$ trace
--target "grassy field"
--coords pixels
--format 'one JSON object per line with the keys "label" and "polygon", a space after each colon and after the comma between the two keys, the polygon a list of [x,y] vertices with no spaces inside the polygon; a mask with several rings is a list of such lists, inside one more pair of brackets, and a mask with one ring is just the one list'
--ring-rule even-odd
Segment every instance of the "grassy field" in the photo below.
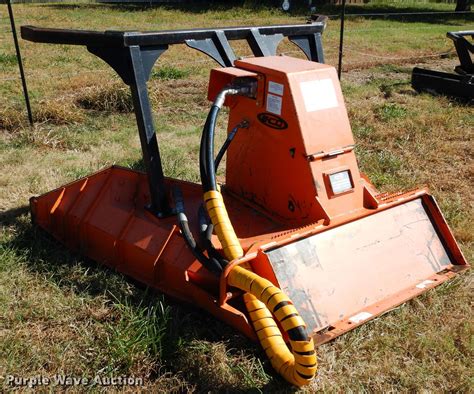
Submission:
{"label": "grassy field", "polygon": [[[295,391],[275,374],[260,347],[208,315],[143,288],[139,284],[70,252],[30,225],[27,209],[28,198],[114,163],[141,169],[140,149],[128,91],[108,67],[82,48],[21,42],[36,124],[32,130],[27,126],[7,19],[2,15],[0,33],[0,377],[66,374],[85,377],[131,375],[144,378],[145,389],[158,392]],[[357,145],[359,164],[379,189],[387,192],[426,184],[435,195],[468,261],[473,260],[473,156],[474,112],[472,106],[444,98],[416,94],[410,87],[410,71],[416,63],[429,68],[451,70],[456,63],[451,42],[444,38],[447,31],[473,29],[473,15],[397,19],[353,17],[348,19],[343,88]],[[472,276],[469,272],[318,349],[321,370],[314,384],[305,391],[474,391]],[[183,47],[175,47],[164,54],[149,83],[166,175],[197,181],[199,136],[209,105],[205,98],[209,68],[215,66],[206,57]],[[286,14],[248,2],[242,7],[223,6],[202,10],[192,7],[129,8],[101,5],[15,5],[17,24],[71,28],[110,29],[163,29],[188,27],[303,22],[303,13]],[[350,12],[390,10],[446,11],[455,5],[403,2],[388,6],[377,2],[363,8],[351,7]],[[337,64],[338,22],[330,19],[324,40],[328,64]],[[291,44],[284,42],[278,50],[289,55],[301,56]],[[241,56],[250,54],[243,43],[236,44]]]}

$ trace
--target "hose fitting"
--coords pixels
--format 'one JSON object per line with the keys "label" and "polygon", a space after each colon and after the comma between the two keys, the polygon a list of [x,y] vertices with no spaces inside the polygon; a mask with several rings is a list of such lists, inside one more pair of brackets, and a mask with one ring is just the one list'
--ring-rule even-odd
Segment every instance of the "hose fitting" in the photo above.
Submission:
{"label": "hose fitting", "polygon": [[231,95],[236,95],[240,93],[240,90],[235,88],[229,88],[222,90],[217,96],[213,104],[213,106],[215,106],[221,109],[225,101],[226,96]]}

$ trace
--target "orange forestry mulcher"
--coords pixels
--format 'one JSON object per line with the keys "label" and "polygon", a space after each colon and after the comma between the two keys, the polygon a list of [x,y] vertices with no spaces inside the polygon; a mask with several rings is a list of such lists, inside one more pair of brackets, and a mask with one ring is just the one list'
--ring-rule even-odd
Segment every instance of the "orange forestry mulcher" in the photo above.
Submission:
{"label": "orange forestry mulcher", "polygon": [[[299,386],[309,383],[318,369],[314,345],[323,343],[359,325],[445,281],[468,266],[433,197],[424,188],[396,194],[379,194],[358,168],[351,129],[339,82],[334,68],[323,64],[321,35],[326,21],[317,19],[308,24],[141,33],[76,31],[22,27],[22,36],[31,41],[83,45],[111,65],[131,88],[147,174],[115,166],[31,199],[31,211],[35,222],[67,246],[179,299],[198,305],[261,343],[275,369],[288,381]],[[202,134],[199,156],[201,185],[164,177],[146,87],[151,69],[168,44],[184,43],[209,55],[224,67],[211,70],[208,96],[213,103]],[[229,106],[228,138],[215,156],[214,138],[218,114],[223,105]],[[285,36],[304,51],[310,60],[274,55],[279,42]],[[238,61],[228,43],[233,39],[246,39],[256,57]],[[216,170],[227,153],[226,182],[220,186],[216,180]]]}

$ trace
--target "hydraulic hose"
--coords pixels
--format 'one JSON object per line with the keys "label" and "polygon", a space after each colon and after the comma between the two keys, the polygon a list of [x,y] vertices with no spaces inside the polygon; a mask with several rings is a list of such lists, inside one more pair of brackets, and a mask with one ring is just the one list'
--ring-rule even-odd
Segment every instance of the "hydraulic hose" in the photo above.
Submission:
{"label": "hydraulic hose", "polygon": [[218,275],[222,274],[223,267],[219,260],[211,256],[209,257],[205,256],[203,252],[195,240],[189,227],[188,219],[184,211],[184,202],[181,191],[176,187],[173,192],[178,219],[178,222],[181,232],[186,243],[197,260],[205,267],[210,271]]}
{"label": "hydraulic hose", "polygon": [[205,209],[203,204],[201,204],[198,210],[198,216],[200,231],[200,238],[201,244],[204,248],[203,249],[207,251],[210,258],[212,257],[218,261],[222,267],[222,269],[228,264],[228,260],[224,259],[220,253],[216,250],[212,242],[212,236],[214,229],[213,223],[209,223]]}
{"label": "hydraulic hose", "polygon": [[[315,376],[317,369],[317,360],[313,340],[307,336],[305,324],[289,298],[283,291],[264,278],[240,266],[235,266],[228,274],[228,284],[244,291],[244,300],[248,313],[261,344],[275,369],[288,381],[294,385],[301,386],[308,384]],[[201,146],[202,159],[201,168],[201,176],[207,175],[208,179],[202,179],[204,191],[204,200],[207,211],[223,249],[224,254],[230,262],[243,256],[243,250],[232,226],[222,196],[216,185],[213,153],[213,146],[215,126],[217,115],[227,94],[236,94],[234,89],[225,89],[218,96],[208,117],[201,142],[207,146]],[[286,344],[275,318],[283,329],[287,333],[290,340],[291,352]]]}
{"label": "hydraulic hose", "polygon": [[216,176],[215,175],[216,172],[214,160],[214,137],[217,117],[221,109],[227,95],[235,95],[242,91],[234,88],[226,88],[219,93],[214,102],[208,115],[203,131],[200,149],[200,168],[202,184],[205,193],[210,190],[217,190]]}
{"label": "hydraulic hose", "polygon": [[[229,274],[228,283],[247,292],[244,296],[244,302],[259,340],[275,370],[279,373],[289,382],[298,386],[309,384],[317,372],[317,359],[313,340],[307,336],[304,322],[287,296],[269,281],[237,265]],[[288,348],[276,323],[274,317],[276,318],[289,337],[292,353]]]}
{"label": "hydraulic hose", "polygon": [[[206,211],[203,204],[201,204],[198,210],[198,216],[200,231],[200,239],[201,243],[207,251],[209,256],[218,260],[223,268],[228,264],[227,260],[222,258],[219,252],[214,247],[212,240],[212,236],[214,229],[214,225],[210,223],[207,217]],[[237,132],[241,128],[248,128],[248,122],[244,120],[241,122],[230,131],[225,141],[219,151],[214,162],[214,168],[216,174],[220,163],[227,150],[234,138]],[[207,136],[207,130],[208,124],[205,127],[206,132],[202,134]],[[203,166],[205,173],[207,170],[207,166]],[[204,145],[208,140],[204,137]],[[203,161],[207,163],[204,157]]]}
{"label": "hydraulic hose", "polygon": [[215,170],[216,172],[223,157],[234,138],[237,132],[240,128],[248,128],[248,122],[246,121],[242,121],[230,131],[226,139],[218,153],[215,159],[214,164]]}

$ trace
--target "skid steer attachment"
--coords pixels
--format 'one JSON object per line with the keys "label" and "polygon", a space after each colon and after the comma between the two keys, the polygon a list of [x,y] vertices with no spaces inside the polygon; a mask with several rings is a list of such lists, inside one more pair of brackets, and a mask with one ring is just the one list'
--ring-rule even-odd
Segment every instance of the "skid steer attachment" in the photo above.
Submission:
{"label": "skid steer attachment", "polygon": [[[277,26],[141,33],[73,31],[22,27],[22,37],[32,41],[83,45],[110,64],[131,88],[147,174],[114,166],[32,199],[31,209],[34,222],[69,247],[181,300],[198,305],[261,343],[276,370],[294,385],[308,384],[318,369],[313,345],[323,343],[438,285],[468,266],[433,197],[424,189],[392,194],[379,194],[358,168],[349,121],[335,69],[324,64],[321,42],[324,20],[317,20],[305,25]],[[204,126],[200,150],[201,185],[164,177],[145,84],[153,64],[170,44],[184,43],[214,58],[222,67],[211,70],[208,98],[214,103]],[[214,136],[217,117],[223,104],[230,108],[227,139],[218,154],[214,156]],[[274,55],[278,44],[285,35],[301,48],[310,60]],[[246,38],[256,58],[236,60],[228,41]],[[217,185],[215,173],[224,153],[227,157],[225,185]]]}
{"label": "skid steer attachment", "polygon": [[[419,68],[415,67],[412,72],[412,86],[416,91],[441,94],[466,100],[474,100],[474,67],[472,59],[472,53],[474,53],[474,47],[472,40],[474,37],[474,31],[461,31],[457,32],[448,32],[446,36],[453,41],[460,63],[454,70],[457,73],[449,73]],[[471,36],[471,42],[467,39]]]}

